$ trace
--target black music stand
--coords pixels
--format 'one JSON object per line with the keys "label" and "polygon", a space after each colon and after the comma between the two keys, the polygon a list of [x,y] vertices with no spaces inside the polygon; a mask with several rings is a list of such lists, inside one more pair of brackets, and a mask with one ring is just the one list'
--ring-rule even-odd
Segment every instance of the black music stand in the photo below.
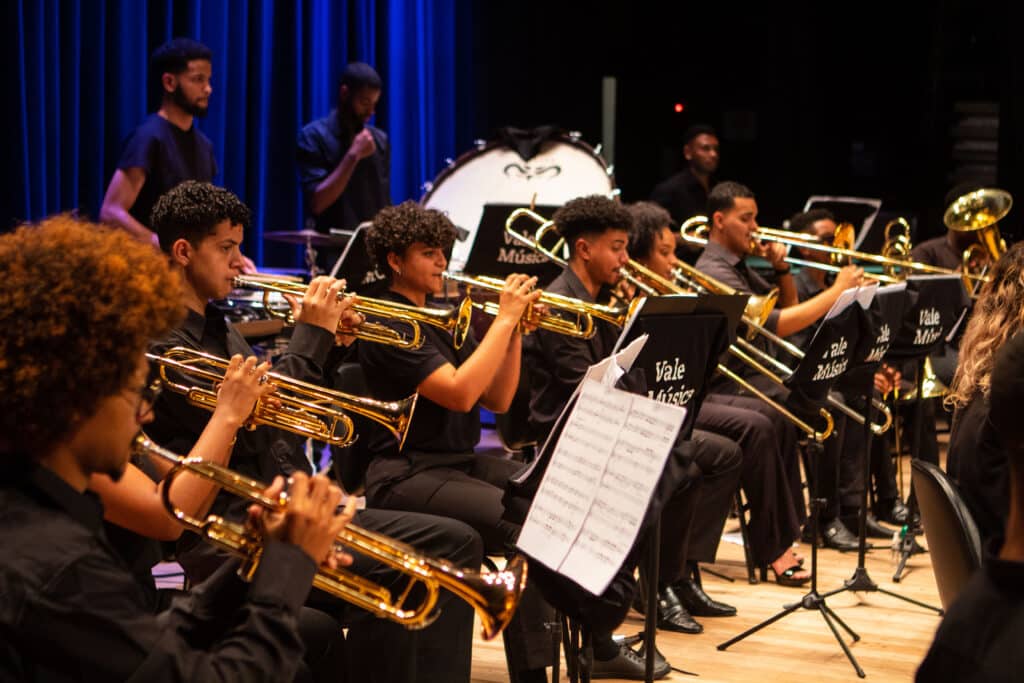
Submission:
{"label": "black music stand", "polygon": [[[969,303],[961,278],[954,275],[911,276],[907,281],[908,303],[903,325],[892,344],[888,355],[894,359],[916,361],[915,377],[917,389],[914,404],[914,438],[911,449],[911,461],[917,460],[920,447],[923,406],[922,395],[925,358],[947,339],[957,333]],[[918,519],[916,498],[911,487],[908,503],[908,523],[900,545],[899,554],[900,558],[892,581],[900,582],[910,556],[924,551],[915,540],[922,532]]]}
{"label": "black music stand", "polygon": [[[819,324],[803,359],[786,382],[791,391],[786,405],[798,415],[806,415],[809,420],[824,403],[831,387],[839,376],[844,373],[858,354],[858,347],[868,339],[866,318],[860,306],[853,300],[849,305],[835,316],[828,317]],[[861,638],[843,620],[830,609],[817,589],[817,555],[818,545],[815,541],[811,548],[811,588],[799,602],[786,605],[777,614],[717,646],[718,650],[723,650],[802,608],[819,612],[860,678],[866,676],[835,625],[841,626],[855,642]],[[821,443],[811,439],[808,443],[809,484],[810,510],[813,538],[817,539],[820,511],[826,501],[818,498],[817,462],[824,450]]]}
{"label": "black music stand", "polygon": [[382,288],[386,279],[369,254],[366,245],[366,232],[373,223],[365,222],[360,224],[352,234],[339,257],[330,272],[331,277],[346,279],[346,288],[356,291],[362,294],[369,294]]}
{"label": "black music stand", "polygon": [[[471,248],[464,270],[472,274],[485,274],[503,279],[516,272],[538,277],[538,285],[544,287],[562,272],[562,267],[507,235],[505,229],[505,224],[510,214],[518,208],[522,208],[522,204],[486,204]],[[540,226],[534,222],[522,217],[515,227],[531,234]],[[541,215],[551,216],[558,206],[538,205],[533,209]]]}
{"label": "black music stand", "polygon": [[[647,298],[639,312],[623,331],[615,347],[616,352],[644,333],[650,337],[632,367],[643,371],[648,397],[686,407],[687,413],[680,431],[684,438],[689,439],[710,377],[716,367],[710,360],[719,357],[732,342],[747,300],[746,295],[675,295]],[[646,681],[652,681],[655,658],[655,637],[657,621],[660,522],[656,522],[647,539],[643,574],[646,578],[644,647],[645,651]]]}
{"label": "black music stand", "polygon": [[864,486],[859,517],[858,534],[859,540],[857,565],[852,576],[844,582],[842,587],[825,593],[825,598],[847,591],[854,592],[878,592],[942,614],[941,609],[882,588],[872,580],[866,569],[865,560],[867,549],[867,511],[869,506],[871,470],[870,466],[872,411],[873,377],[892,344],[896,330],[900,329],[909,296],[904,282],[893,287],[881,288],[876,294],[868,313],[874,339],[865,356],[856,360],[857,366],[850,374],[850,383],[846,385],[852,392],[861,395],[865,407],[864,416]]}

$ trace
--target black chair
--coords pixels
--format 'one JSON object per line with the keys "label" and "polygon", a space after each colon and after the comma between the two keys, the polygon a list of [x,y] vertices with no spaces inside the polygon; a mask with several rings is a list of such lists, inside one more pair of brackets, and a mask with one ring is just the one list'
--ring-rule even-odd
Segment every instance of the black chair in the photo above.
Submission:
{"label": "black chair", "polygon": [[982,550],[980,536],[972,517],[955,485],[939,467],[921,460],[913,460],[912,465],[912,486],[916,494],[942,605],[946,610],[953,603],[974,571],[982,565]]}

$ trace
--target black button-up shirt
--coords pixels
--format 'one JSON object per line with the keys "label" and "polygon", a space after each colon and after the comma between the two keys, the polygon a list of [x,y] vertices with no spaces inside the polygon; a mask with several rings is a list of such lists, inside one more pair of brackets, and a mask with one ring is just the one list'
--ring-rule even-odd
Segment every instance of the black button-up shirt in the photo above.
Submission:
{"label": "black button-up shirt", "polygon": [[145,593],[104,536],[101,505],[95,494],[77,492],[50,470],[37,465],[15,473],[8,464],[0,486],[0,654],[0,679],[62,681],[138,680],[151,681],[291,680],[304,650],[297,629],[298,615],[316,570],[315,563],[297,546],[269,541],[251,585],[236,577],[237,562],[232,562],[159,615],[153,615]]}
{"label": "black button-up shirt", "polygon": [[[589,341],[540,329],[525,337],[523,343],[524,369],[529,372],[530,386],[530,428],[539,443],[543,443],[589,367],[610,355],[620,334],[620,328],[604,320],[594,319],[595,334]],[[595,301],[577,275],[568,267],[544,291],[576,298],[591,303]],[[601,291],[598,295],[605,301],[607,292]]]}
{"label": "black button-up shirt", "polygon": [[[680,224],[687,219],[693,216],[705,213],[708,193],[703,184],[693,174],[691,168],[687,168],[660,183],[652,190],[651,200],[657,203],[667,210],[676,224]],[[712,177],[709,181],[709,187],[714,187],[715,181]]]}
{"label": "black button-up shirt", "polygon": [[911,260],[953,270],[960,270],[962,266],[962,253],[956,252],[949,242],[947,235],[927,240],[913,247],[911,254]]}
{"label": "black button-up shirt", "polygon": [[[390,205],[390,149],[387,135],[382,129],[367,125],[376,145],[374,154],[358,162],[345,189],[337,200],[317,217],[317,228],[324,233],[331,228],[352,229],[364,221],[372,219],[380,209]],[[311,196],[317,187],[339,164],[359,131],[350,131],[343,126],[336,109],[329,116],[312,122],[303,127],[298,137],[297,161],[301,185],[307,197]]]}

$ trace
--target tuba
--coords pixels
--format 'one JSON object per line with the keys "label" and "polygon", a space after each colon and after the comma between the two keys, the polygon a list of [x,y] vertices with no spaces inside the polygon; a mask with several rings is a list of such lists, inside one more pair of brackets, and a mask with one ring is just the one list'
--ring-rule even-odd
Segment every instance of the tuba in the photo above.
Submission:
{"label": "tuba", "polygon": [[[400,448],[404,443],[417,399],[416,394],[397,401],[384,401],[348,394],[273,373],[267,373],[268,381],[275,387],[274,402],[258,401],[246,423],[246,428],[251,430],[262,423],[342,448],[355,440],[353,423],[346,411],[365,416],[386,427],[396,438]],[[186,397],[192,405],[214,411],[217,401],[217,385],[223,380],[229,362],[219,357],[184,347],[173,347],[162,355],[146,354],[148,360],[159,367],[159,380],[167,388]]]}
{"label": "tuba", "polygon": [[[340,549],[354,550],[398,571],[409,578],[403,591],[395,596],[386,588],[345,570],[320,565],[313,581],[314,586],[379,617],[386,618],[411,629],[422,629],[437,619],[436,603],[441,589],[446,589],[472,606],[482,621],[484,639],[492,639],[508,625],[518,604],[527,579],[527,564],[522,556],[515,557],[503,571],[488,573],[453,566],[444,560],[424,556],[411,547],[381,534],[348,524],[336,537],[335,544]],[[209,480],[222,489],[271,511],[284,512],[289,504],[286,492],[275,498],[266,497],[264,484],[240,475],[225,467],[193,457],[182,457],[154,443],[140,431],[133,443],[133,453],[161,458],[171,464],[162,492],[163,506],[177,521],[215,545],[243,559],[239,574],[249,580],[257,568],[263,548],[263,540],[257,532],[243,525],[212,515],[205,520],[196,519],[175,506],[169,497],[174,478],[184,472]],[[406,608],[405,603],[411,592],[419,584],[424,590],[424,595],[418,604]]]}
{"label": "tuba", "polygon": [[954,232],[965,233],[974,232],[978,241],[965,249],[962,255],[962,266],[965,284],[969,293],[973,298],[977,293],[977,282],[986,280],[985,273],[986,268],[978,265],[986,261],[994,263],[1000,259],[1007,249],[1005,241],[1001,236],[997,222],[1007,215],[1013,205],[1012,195],[1004,190],[993,188],[983,188],[958,197],[945,211],[943,219],[944,225]]}

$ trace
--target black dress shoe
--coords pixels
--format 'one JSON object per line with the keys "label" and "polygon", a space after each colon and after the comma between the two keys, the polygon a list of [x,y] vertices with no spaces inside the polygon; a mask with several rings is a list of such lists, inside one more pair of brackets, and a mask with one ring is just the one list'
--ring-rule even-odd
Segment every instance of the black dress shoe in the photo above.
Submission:
{"label": "black dress shoe", "polygon": [[657,625],[659,629],[690,634],[698,634],[703,632],[703,626],[696,622],[670,587],[666,586],[658,591],[658,616]]}
{"label": "black dress shoe", "polygon": [[855,551],[859,549],[859,539],[837,518],[835,518],[824,524],[821,530],[821,543],[824,547],[844,551]]}
{"label": "black dress shoe", "polygon": [[725,603],[714,600],[703,591],[701,586],[692,579],[679,581],[671,586],[673,590],[686,610],[693,616],[714,617],[735,616],[737,612],[736,608]]}
{"label": "black dress shoe", "polygon": [[[897,498],[891,501],[880,502],[875,513],[876,516],[879,520],[895,526],[903,526],[907,524],[909,519],[909,509],[901,499]],[[915,518],[919,523],[919,515]]]}
{"label": "black dress shoe", "polygon": [[[866,517],[866,533],[869,538],[874,538],[891,540],[894,534],[897,530],[882,525],[873,513],[868,513]],[[855,530],[859,530],[859,517],[844,517],[839,518],[852,534]]]}
{"label": "black dress shoe", "polygon": [[[646,671],[644,658],[628,646],[621,645],[618,653],[613,659],[603,661],[595,659],[591,672],[591,679],[615,679],[644,680]],[[660,679],[666,677],[671,671],[670,664],[656,651],[656,657],[654,671],[654,679]]]}

